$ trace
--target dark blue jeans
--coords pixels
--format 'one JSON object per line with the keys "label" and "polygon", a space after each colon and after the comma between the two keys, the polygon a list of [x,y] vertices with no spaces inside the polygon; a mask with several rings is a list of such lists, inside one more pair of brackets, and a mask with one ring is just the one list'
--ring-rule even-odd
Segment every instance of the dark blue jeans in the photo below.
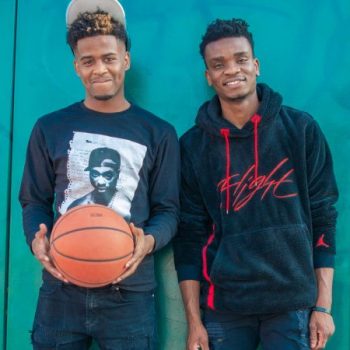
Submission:
{"label": "dark blue jeans", "polygon": [[210,346],[210,350],[255,350],[260,343],[263,350],[305,350],[310,349],[309,344],[309,328],[310,309],[303,309],[277,314],[271,314],[248,316],[236,315],[228,313],[221,313],[209,311],[205,311],[203,320],[208,333]]}
{"label": "dark blue jeans", "polygon": [[37,308],[33,328],[32,337],[33,349],[38,350],[83,350],[88,349],[93,338],[102,350],[155,350],[157,340],[154,292],[134,292],[122,290],[114,286],[92,289],[82,288],[56,281],[45,281],[40,289]]}

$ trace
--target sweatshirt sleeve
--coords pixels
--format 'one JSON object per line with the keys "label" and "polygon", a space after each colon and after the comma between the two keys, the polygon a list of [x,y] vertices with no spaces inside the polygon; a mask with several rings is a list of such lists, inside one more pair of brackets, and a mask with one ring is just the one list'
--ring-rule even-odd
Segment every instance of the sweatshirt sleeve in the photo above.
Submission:
{"label": "sweatshirt sleeve", "polygon": [[202,249],[208,239],[211,221],[202,199],[200,191],[193,168],[193,164],[183,145],[181,145],[181,159],[182,163],[181,170],[181,193],[180,198],[181,206],[180,223],[178,233],[173,242],[175,266],[176,267],[179,283],[183,280],[195,280],[200,281],[202,274]]}
{"label": "sweatshirt sleeve", "polygon": [[22,180],[19,196],[19,200],[22,207],[23,226],[27,244],[31,247],[35,234],[39,229],[39,224],[45,223],[50,233],[53,224],[54,178],[54,171],[52,163],[47,150],[44,136],[38,122],[34,127],[31,135],[27,149],[25,165]]}
{"label": "sweatshirt sleeve", "polygon": [[151,210],[150,217],[144,229],[144,233],[152,235],[155,239],[155,243],[154,252],[165,246],[173,237],[176,233],[179,217],[179,197],[180,175],[180,156],[178,140],[175,130],[172,128],[161,141],[158,150],[154,167],[150,177],[150,183],[149,198]]}
{"label": "sweatshirt sleeve", "polygon": [[338,191],[334,174],[331,153],[325,138],[316,121],[309,126],[309,131],[307,135],[307,161],[308,183],[312,221],[313,235],[314,268],[330,267],[334,267],[334,259],[336,251],[336,243],[335,239],[337,212],[335,206],[338,196]]}

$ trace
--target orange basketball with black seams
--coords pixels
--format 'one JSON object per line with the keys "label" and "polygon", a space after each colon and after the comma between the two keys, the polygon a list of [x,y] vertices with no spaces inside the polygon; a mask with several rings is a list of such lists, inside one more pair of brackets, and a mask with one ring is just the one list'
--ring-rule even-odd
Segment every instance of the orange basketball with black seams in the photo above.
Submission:
{"label": "orange basketball with black seams", "polygon": [[124,219],[113,210],[107,207],[99,205],[84,205],[73,208],[60,217],[53,228],[50,239],[50,254],[55,266],[69,282],[79,286],[91,288],[104,286],[109,284],[120,276],[125,270],[125,264],[132,256],[134,249],[134,243],[133,236],[127,223]]}

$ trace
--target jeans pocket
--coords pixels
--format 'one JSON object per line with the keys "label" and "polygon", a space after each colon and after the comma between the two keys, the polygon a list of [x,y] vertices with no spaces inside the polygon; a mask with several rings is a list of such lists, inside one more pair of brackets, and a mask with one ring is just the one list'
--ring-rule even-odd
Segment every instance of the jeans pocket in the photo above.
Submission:
{"label": "jeans pocket", "polygon": [[62,282],[58,281],[44,281],[41,287],[40,286],[39,295],[41,297],[50,296],[52,295],[61,288],[62,284]]}
{"label": "jeans pocket", "polygon": [[52,281],[44,281],[40,288],[37,305],[34,321],[34,327],[38,325],[45,326],[57,329],[62,329],[63,322],[66,309],[61,301],[62,299],[62,282]]}
{"label": "jeans pocket", "polygon": [[209,340],[211,347],[209,348],[214,349],[220,348],[220,345],[224,342],[225,338],[225,331],[221,323],[217,322],[207,322],[205,325],[208,335]]}
{"label": "jeans pocket", "polygon": [[131,302],[131,303],[140,302],[153,302],[155,299],[155,295],[154,291],[144,292],[140,292],[128,291],[120,289],[117,291],[119,292],[119,296],[121,301],[126,303]]}
{"label": "jeans pocket", "polygon": [[300,309],[296,311],[296,315],[298,320],[298,327],[301,340],[301,342],[305,345],[305,349],[309,349],[308,345],[309,341],[309,325],[310,313],[310,309]]}
{"label": "jeans pocket", "polygon": [[98,343],[101,349],[108,350],[120,349],[131,350],[157,350],[156,344],[152,338],[153,337],[140,335],[138,336],[129,336],[105,339],[98,340]]}

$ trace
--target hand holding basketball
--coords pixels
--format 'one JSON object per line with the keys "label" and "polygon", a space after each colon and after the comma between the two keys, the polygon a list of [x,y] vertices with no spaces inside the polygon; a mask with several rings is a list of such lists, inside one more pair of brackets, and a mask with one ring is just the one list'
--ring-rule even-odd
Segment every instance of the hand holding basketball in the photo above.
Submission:
{"label": "hand holding basketball", "polygon": [[77,206],[69,210],[57,220],[52,230],[50,238],[50,257],[57,270],[70,282],[81,287],[92,288],[102,287],[113,282],[126,271],[126,264],[133,255],[134,249],[134,238],[129,226],[125,219],[110,208],[100,205],[95,204]]}
{"label": "hand holding basketball", "polygon": [[129,225],[135,241],[135,248],[134,253],[131,259],[127,262],[125,266],[127,270],[115,281],[111,283],[118,283],[133,274],[146,255],[152,252],[154,248],[155,240],[152,235],[145,235],[143,229],[135,227],[133,223],[130,223]]}
{"label": "hand holding basketball", "polygon": [[49,251],[50,247],[48,239],[46,235],[47,233],[47,228],[45,224],[39,224],[39,231],[36,232],[35,237],[32,243],[32,250],[36,258],[41,262],[45,269],[49,272],[55,277],[65,282],[69,282],[64,279],[62,275],[53,265],[49,255]]}

